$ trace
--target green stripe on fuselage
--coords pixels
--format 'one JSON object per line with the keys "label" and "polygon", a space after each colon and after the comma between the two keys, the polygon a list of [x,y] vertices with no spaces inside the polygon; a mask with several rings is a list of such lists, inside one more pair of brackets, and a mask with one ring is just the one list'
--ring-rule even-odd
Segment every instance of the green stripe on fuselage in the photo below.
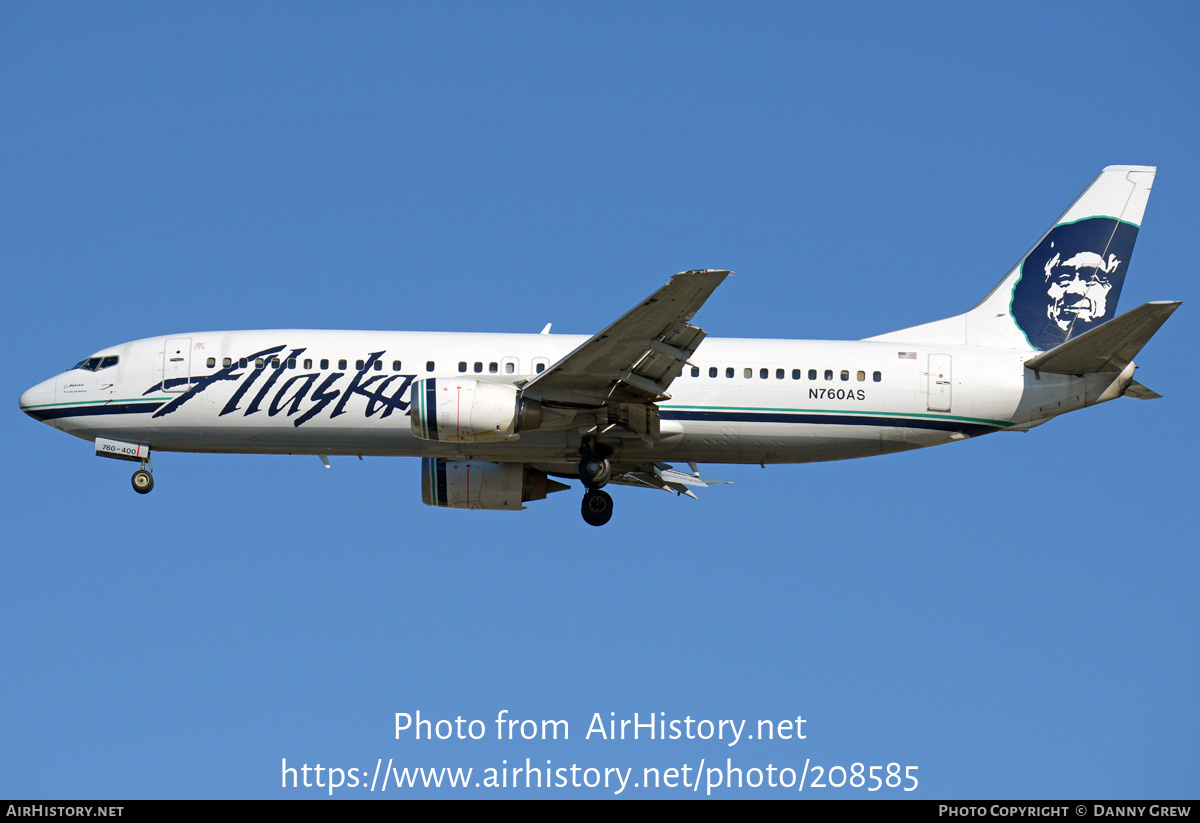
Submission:
{"label": "green stripe on fuselage", "polygon": [[661,405],[662,410],[699,411],[768,412],[837,415],[853,415],[948,420],[977,423],[1002,427],[1013,426],[1012,422],[933,413],[916,413],[873,411],[853,409],[807,409],[764,407],[678,405]]}

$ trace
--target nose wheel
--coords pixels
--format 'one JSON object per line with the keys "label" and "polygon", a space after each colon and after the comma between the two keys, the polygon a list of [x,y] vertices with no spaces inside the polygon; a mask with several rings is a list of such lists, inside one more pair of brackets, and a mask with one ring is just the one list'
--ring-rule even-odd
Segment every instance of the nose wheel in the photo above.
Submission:
{"label": "nose wheel", "polygon": [[134,473],[131,480],[133,488],[138,494],[147,494],[154,488],[154,480],[151,471],[147,469],[147,464],[143,462],[143,467]]}
{"label": "nose wheel", "polygon": [[613,500],[609,494],[599,489],[589,489],[584,496],[581,509],[583,519],[591,526],[601,526],[607,523],[611,519],[613,511]]}

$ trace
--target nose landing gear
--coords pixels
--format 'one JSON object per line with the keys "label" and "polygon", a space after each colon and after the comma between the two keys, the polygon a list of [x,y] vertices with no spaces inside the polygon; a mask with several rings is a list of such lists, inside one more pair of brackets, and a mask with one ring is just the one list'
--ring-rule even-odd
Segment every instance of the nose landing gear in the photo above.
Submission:
{"label": "nose landing gear", "polygon": [[151,450],[150,445],[142,443],[118,441],[105,438],[95,438],[95,452],[97,456],[134,462],[140,462],[141,468],[132,475],[131,482],[136,493],[147,494],[153,489],[154,485],[150,460]]}
{"label": "nose landing gear", "polygon": [[154,481],[152,473],[152,468],[148,462],[143,461],[142,468],[134,473],[131,480],[134,490],[140,494],[147,494],[154,488]]}

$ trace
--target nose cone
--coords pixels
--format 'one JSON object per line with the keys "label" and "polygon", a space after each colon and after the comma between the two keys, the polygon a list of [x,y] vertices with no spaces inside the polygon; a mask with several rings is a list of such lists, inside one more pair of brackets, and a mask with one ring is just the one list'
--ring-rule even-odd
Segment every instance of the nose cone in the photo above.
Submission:
{"label": "nose cone", "polygon": [[21,410],[38,420],[45,420],[47,408],[55,402],[55,379],[52,378],[35,385],[22,394],[19,400]]}

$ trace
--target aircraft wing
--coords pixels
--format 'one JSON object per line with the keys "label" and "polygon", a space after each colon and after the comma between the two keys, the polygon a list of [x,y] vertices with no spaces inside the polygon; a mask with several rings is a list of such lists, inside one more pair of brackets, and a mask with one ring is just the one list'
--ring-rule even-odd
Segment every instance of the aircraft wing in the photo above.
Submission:
{"label": "aircraft wing", "polygon": [[688,322],[730,272],[726,270],[693,270],[674,275],[670,281],[609,326],[523,386],[525,392],[572,402],[593,400],[597,402],[614,401],[651,404],[667,398],[667,389],[707,334]]}

